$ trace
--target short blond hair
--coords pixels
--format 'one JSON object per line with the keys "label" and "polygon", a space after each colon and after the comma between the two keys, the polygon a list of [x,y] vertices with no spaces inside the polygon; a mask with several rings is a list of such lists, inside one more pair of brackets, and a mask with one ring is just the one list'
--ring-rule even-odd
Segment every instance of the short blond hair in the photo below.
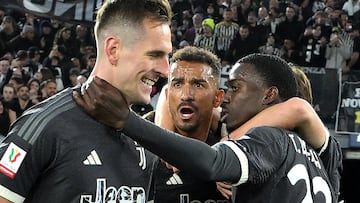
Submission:
{"label": "short blond hair", "polygon": [[313,104],[313,100],[311,83],[309,79],[303,71],[298,66],[291,64],[290,65],[294,73],[297,85],[297,96],[306,100],[311,104]]}

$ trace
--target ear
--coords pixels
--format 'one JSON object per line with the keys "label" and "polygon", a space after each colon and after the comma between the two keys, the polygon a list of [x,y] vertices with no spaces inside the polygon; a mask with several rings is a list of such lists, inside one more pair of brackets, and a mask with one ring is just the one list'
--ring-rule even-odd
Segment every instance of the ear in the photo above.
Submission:
{"label": "ear", "polygon": [[225,94],[224,90],[217,90],[215,97],[214,105],[212,106],[216,107],[214,108],[219,107],[223,100]]}
{"label": "ear", "polygon": [[265,91],[265,95],[263,99],[263,105],[267,105],[271,104],[276,100],[278,100],[278,96],[279,92],[277,87],[273,86],[269,88]]}
{"label": "ear", "polygon": [[107,58],[111,64],[116,66],[119,58],[119,54],[121,43],[120,39],[114,36],[110,36],[106,38],[105,43],[105,53]]}

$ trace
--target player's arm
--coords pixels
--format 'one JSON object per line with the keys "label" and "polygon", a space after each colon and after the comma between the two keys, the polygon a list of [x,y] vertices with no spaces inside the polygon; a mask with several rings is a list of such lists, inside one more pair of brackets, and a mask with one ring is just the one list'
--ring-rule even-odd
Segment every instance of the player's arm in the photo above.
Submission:
{"label": "player's arm", "polygon": [[139,142],[143,146],[151,151],[155,154],[182,170],[186,170],[191,174],[208,181],[216,181],[220,180],[234,183],[238,182],[241,176],[241,165],[238,157],[233,150],[233,149],[223,144],[216,145],[211,147],[205,143],[195,139],[185,137],[161,128],[148,121],[144,120],[134,112],[130,112],[128,117],[122,130],[126,135]]}
{"label": "player's arm", "polygon": [[102,79],[95,77],[93,81],[89,82],[83,90],[81,96],[79,92],[74,91],[73,94],[76,101],[87,113],[94,117],[100,122],[110,127],[121,129],[123,133],[138,142],[143,146],[175,166],[182,170],[186,170],[190,173],[204,180],[213,181],[221,180],[235,183],[239,181],[242,174],[242,170],[241,165],[247,172],[247,162],[243,164],[240,163],[241,159],[238,155],[240,153],[245,156],[239,147],[236,146],[233,142],[229,141],[211,147],[205,143],[195,139],[187,138],[159,127],[130,111],[126,100],[118,89]]}
{"label": "player's arm", "polygon": [[279,127],[296,130],[305,141],[311,146],[316,149],[321,148],[326,142],[328,133],[326,128],[311,105],[305,100],[297,97],[294,97],[282,103],[267,108],[259,113],[254,117],[237,129],[230,134],[230,138],[235,139],[239,138],[247,131],[251,128],[259,126],[268,126]]}
{"label": "player's arm", "polygon": [[0,196],[0,203],[13,203],[8,200]]}

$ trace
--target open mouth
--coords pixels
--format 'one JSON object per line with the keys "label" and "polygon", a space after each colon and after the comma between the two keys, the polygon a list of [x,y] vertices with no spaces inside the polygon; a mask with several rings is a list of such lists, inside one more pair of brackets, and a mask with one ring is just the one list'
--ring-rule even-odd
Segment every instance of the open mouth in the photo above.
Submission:
{"label": "open mouth", "polygon": [[182,119],[189,119],[193,116],[195,111],[194,108],[187,106],[183,106],[185,107],[181,107],[179,110],[180,114]]}

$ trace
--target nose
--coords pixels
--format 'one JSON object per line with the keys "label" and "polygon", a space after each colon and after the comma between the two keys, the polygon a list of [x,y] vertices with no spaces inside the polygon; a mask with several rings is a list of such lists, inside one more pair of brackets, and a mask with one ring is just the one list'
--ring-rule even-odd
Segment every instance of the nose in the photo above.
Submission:
{"label": "nose", "polygon": [[182,87],[181,96],[181,100],[184,101],[189,101],[194,99],[194,92],[191,85],[185,85]]}
{"label": "nose", "polygon": [[167,79],[169,72],[169,60],[167,56],[165,56],[164,59],[163,59],[160,61],[159,62],[157,65],[156,72],[160,73],[162,77],[166,77]]}
{"label": "nose", "polygon": [[222,104],[226,104],[230,102],[230,96],[229,98],[228,94],[225,94],[223,98]]}

